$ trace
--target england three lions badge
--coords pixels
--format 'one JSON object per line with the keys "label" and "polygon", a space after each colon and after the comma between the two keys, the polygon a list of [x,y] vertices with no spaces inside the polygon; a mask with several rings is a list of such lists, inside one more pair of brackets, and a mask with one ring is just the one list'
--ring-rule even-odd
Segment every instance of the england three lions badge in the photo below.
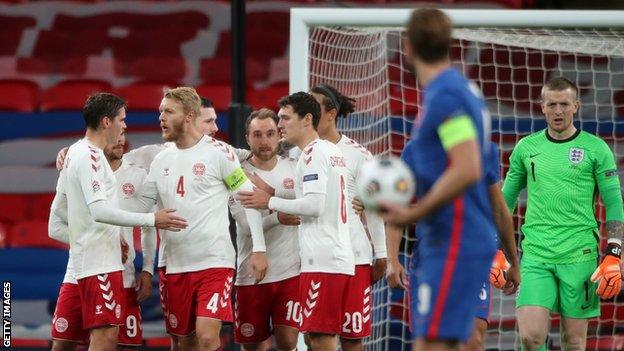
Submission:
{"label": "england three lions badge", "polygon": [[584,158],[584,149],[580,148],[570,148],[569,151],[569,159],[572,164],[578,164],[582,162]]}

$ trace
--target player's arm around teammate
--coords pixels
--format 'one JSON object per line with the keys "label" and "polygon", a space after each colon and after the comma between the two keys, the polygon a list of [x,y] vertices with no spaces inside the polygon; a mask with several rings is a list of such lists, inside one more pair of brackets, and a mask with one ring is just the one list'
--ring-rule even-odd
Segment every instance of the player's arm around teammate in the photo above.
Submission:
{"label": "player's arm around teammate", "polygon": [[267,196],[266,192],[258,191],[239,194],[239,199],[244,206],[275,210],[301,216],[299,235],[301,262],[300,305],[303,309],[301,331],[309,334],[312,349],[316,351],[326,350],[332,351],[337,348],[335,336],[341,332],[344,310],[346,285],[348,278],[354,274],[354,262],[349,239],[347,200],[348,193],[345,182],[346,174],[344,157],[335,144],[318,138],[317,130],[320,118],[320,105],[310,94],[298,92],[280,100],[279,127],[285,140],[297,146],[303,151],[297,165],[296,176],[297,198],[290,200]]}

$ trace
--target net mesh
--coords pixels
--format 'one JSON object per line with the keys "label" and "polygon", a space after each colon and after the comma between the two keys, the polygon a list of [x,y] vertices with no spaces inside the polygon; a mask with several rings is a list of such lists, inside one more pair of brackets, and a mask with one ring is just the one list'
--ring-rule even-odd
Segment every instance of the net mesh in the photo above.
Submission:
{"label": "net mesh", "polygon": [[[624,31],[612,29],[597,30],[502,28],[455,28],[451,57],[454,65],[480,86],[492,116],[492,138],[501,148],[502,175],[508,170],[508,158],[516,142],[525,135],[545,128],[540,106],[541,87],[549,79],[556,76],[564,76],[579,85],[581,106],[575,122],[581,129],[600,135],[613,149],[620,169],[623,159],[624,117]],[[340,130],[377,154],[400,153],[421,107],[420,89],[404,55],[401,28],[314,27],[310,32],[309,63],[310,85],[325,83],[356,99],[356,112],[339,122]],[[410,337],[407,327],[407,306],[403,291],[389,288],[382,280],[374,288],[373,334],[367,341],[367,350],[408,350]],[[590,321],[587,350],[616,350],[624,348],[624,294],[612,300],[601,302],[601,317]],[[504,296],[494,288],[492,294],[491,319],[486,338],[487,349],[519,349],[520,345],[516,330],[514,296]],[[553,316],[547,345],[551,349],[560,349],[559,317]],[[404,235],[402,258],[406,264],[411,251],[412,235]],[[522,221],[525,203],[522,198],[514,217],[517,228]],[[599,204],[596,211],[604,235],[604,211]]]}

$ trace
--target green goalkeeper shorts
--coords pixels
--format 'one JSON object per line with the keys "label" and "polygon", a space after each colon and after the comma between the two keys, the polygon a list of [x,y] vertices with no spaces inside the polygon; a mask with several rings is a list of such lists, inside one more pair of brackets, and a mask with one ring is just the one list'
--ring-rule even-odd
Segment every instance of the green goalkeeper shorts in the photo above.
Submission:
{"label": "green goalkeeper shorts", "polygon": [[516,307],[532,305],[544,307],[565,317],[572,318],[592,318],[600,315],[599,297],[595,293],[598,284],[591,282],[590,278],[597,266],[596,260],[567,264],[553,264],[536,262],[524,258],[521,262],[521,282],[516,302]]}

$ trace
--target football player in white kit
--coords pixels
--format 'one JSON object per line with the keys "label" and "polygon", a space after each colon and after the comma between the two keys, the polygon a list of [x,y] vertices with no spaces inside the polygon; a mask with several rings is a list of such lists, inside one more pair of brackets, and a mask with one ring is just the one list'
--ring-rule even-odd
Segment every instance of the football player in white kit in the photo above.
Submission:
{"label": "football player in white kit", "polygon": [[[238,266],[236,280],[235,326],[235,339],[246,351],[257,350],[265,350],[264,341],[273,333],[275,337],[277,350],[290,351],[296,348],[301,312],[299,300],[299,283],[300,261],[298,254],[299,246],[297,233],[300,222],[299,217],[280,212],[263,210],[263,222],[269,267],[262,283],[256,284],[248,263],[251,253],[252,242],[242,205],[233,202],[229,208],[237,224]],[[246,139],[252,154],[248,159],[241,161],[242,168],[249,174],[254,174],[265,182],[281,197],[294,198],[296,160],[278,156],[279,136],[277,125],[277,115],[271,110],[264,108],[251,113],[246,122]]]}
{"label": "football player in white kit", "polygon": [[[142,343],[142,328],[139,302],[149,297],[151,293],[151,285],[154,266],[154,257],[156,245],[156,237],[155,230],[151,227],[143,227],[141,238],[143,253],[143,268],[135,282],[133,227],[120,227],[124,248],[126,253],[124,265],[123,280],[125,305],[123,309],[122,324],[119,330],[119,338],[118,345],[122,347],[139,347]],[[59,296],[52,323],[53,350],[57,351],[74,350],[78,343],[85,343],[88,339],[88,330],[83,329],[80,303],[78,287],[71,264],[69,259],[67,268]],[[131,211],[140,210],[140,206],[136,199],[147,173],[144,169],[122,161],[125,141],[123,135],[118,145],[108,145],[104,150],[104,154],[115,175],[119,208]],[[58,216],[59,209],[52,206],[49,224],[49,235],[54,239],[67,243],[69,242],[67,220],[66,215]]]}
{"label": "football player in white kit", "polygon": [[[355,274],[348,283],[349,296],[345,308],[341,334],[342,349],[346,351],[357,350],[363,350],[362,339],[371,335],[372,313],[372,284],[381,278],[385,272],[387,257],[385,239],[385,230],[383,220],[374,212],[366,211],[364,216],[359,216],[349,205],[349,224],[351,243],[355,259]],[[311,88],[311,92],[321,107],[321,116],[318,131],[320,137],[333,143],[342,151],[345,157],[347,174],[346,183],[348,190],[348,201],[350,205],[357,194],[356,183],[362,164],[373,158],[372,154],[364,147],[357,142],[338,131],[337,124],[337,118],[346,118],[355,108],[354,104],[355,100],[345,96],[332,86],[320,84]]]}
{"label": "football player in white kit", "polygon": [[181,218],[173,214],[174,210],[166,209],[151,213],[135,213],[119,209],[116,194],[115,178],[102,150],[109,145],[116,145],[125,131],[125,102],[114,94],[96,93],[87,99],[82,113],[87,125],[85,137],[71,146],[57,185],[57,191],[52,207],[67,219],[71,264],[78,287],[78,302],[81,307],[82,328],[90,330],[90,350],[115,350],[118,340],[118,326],[123,324],[121,319],[126,307],[124,300],[120,232],[118,226],[154,226],[178,230],[186,227],[186,222]]}
{"label": "football player in white kit", "polygon": [[343,154],[334,143],[319,139],[317,129],[320,118],[320,106],[313,96],[304,92],[299,92],[279,100],[279,127],[285,140],[298,146],[303,151],[297,163],[295,183],[297,199],[286,199],[275,197],[269,197],[264,191],[240,192],[238,197],[244,206],[278,211],[301,216],[299,232],[301,266],[300,283],[300,302],[302,309],[301,331],[309,334],[313,351],[322,350],[333,351],[337,348],[335,336],[341,333],[347,295],[347,284],[354,271],[354,259],[349,236],[348,217],[349,212],[346,163]]}
{"label": "football player in white kit", "polygon": [[[160,117],[162,133],[165,140],[174,142],[176,147],[163,150],[155,158],[151,165],[147,180],[143,188],[143,196],[150,205],[168,206],[175,205],[180,213],[188,219],[189,227],[176,234],[162,230],[161,238],[165,244],[166,263],[167,317],[170,332],[178,337],[179,350],[221,350],[219,334],[222,321],[232,322],[231,294],[235,264],[235,254],[228,230],[229,225],[227,204],[230,193],[252,189],[252,184],[246,177],[233,150],[229,145],[204,135],[195,127],[196,119],[200,112],[200,99],[193,88],[181,87],[166,91],[160,106]],[[261,213],[255,210],[245,210],[253,242],[250,264],[256,280],[261,282],[267,269]]]}
{"label": "football player in white kit", "polygon": [[[168,147],[174,147],[174,142],[166,142],[164,143],[147,145],[127,152],[123,157],[125,165],[137,166],[147,171],[156,154]],[[200,114],[196,121],[196,126],[203,135],[214,136],[218,131],[218,127],[216,123],[217,115],[213,105],[212,101],[200,95],[201,103]],[[166,302],[166,258],[164,252],[164,245],[162,241],[158,253],[158,269],[160,300],[164,315],[167,332],[170,332],[167,321]],[[140,287],[139,292],[139,298],[143,294],[151,291],[151,282],[146,281],[145,271],[143,271],[139,280]],[[68,149],[67,147],[60,150],[57,156],[56,163],[59,170],[63,168],[65,157]],[[177,350],[177,336],[170,334],[171,338],[171,350]],[[142,248],[146,249],[157,242],[155,237],[149,237],[151,238],[147,245],[144,243]],[[58,336],[59,339],[66,339],[66,336]],[[237,154],[247,151],[238,150]],[[149,289],[146,288],[149,282]]]}

